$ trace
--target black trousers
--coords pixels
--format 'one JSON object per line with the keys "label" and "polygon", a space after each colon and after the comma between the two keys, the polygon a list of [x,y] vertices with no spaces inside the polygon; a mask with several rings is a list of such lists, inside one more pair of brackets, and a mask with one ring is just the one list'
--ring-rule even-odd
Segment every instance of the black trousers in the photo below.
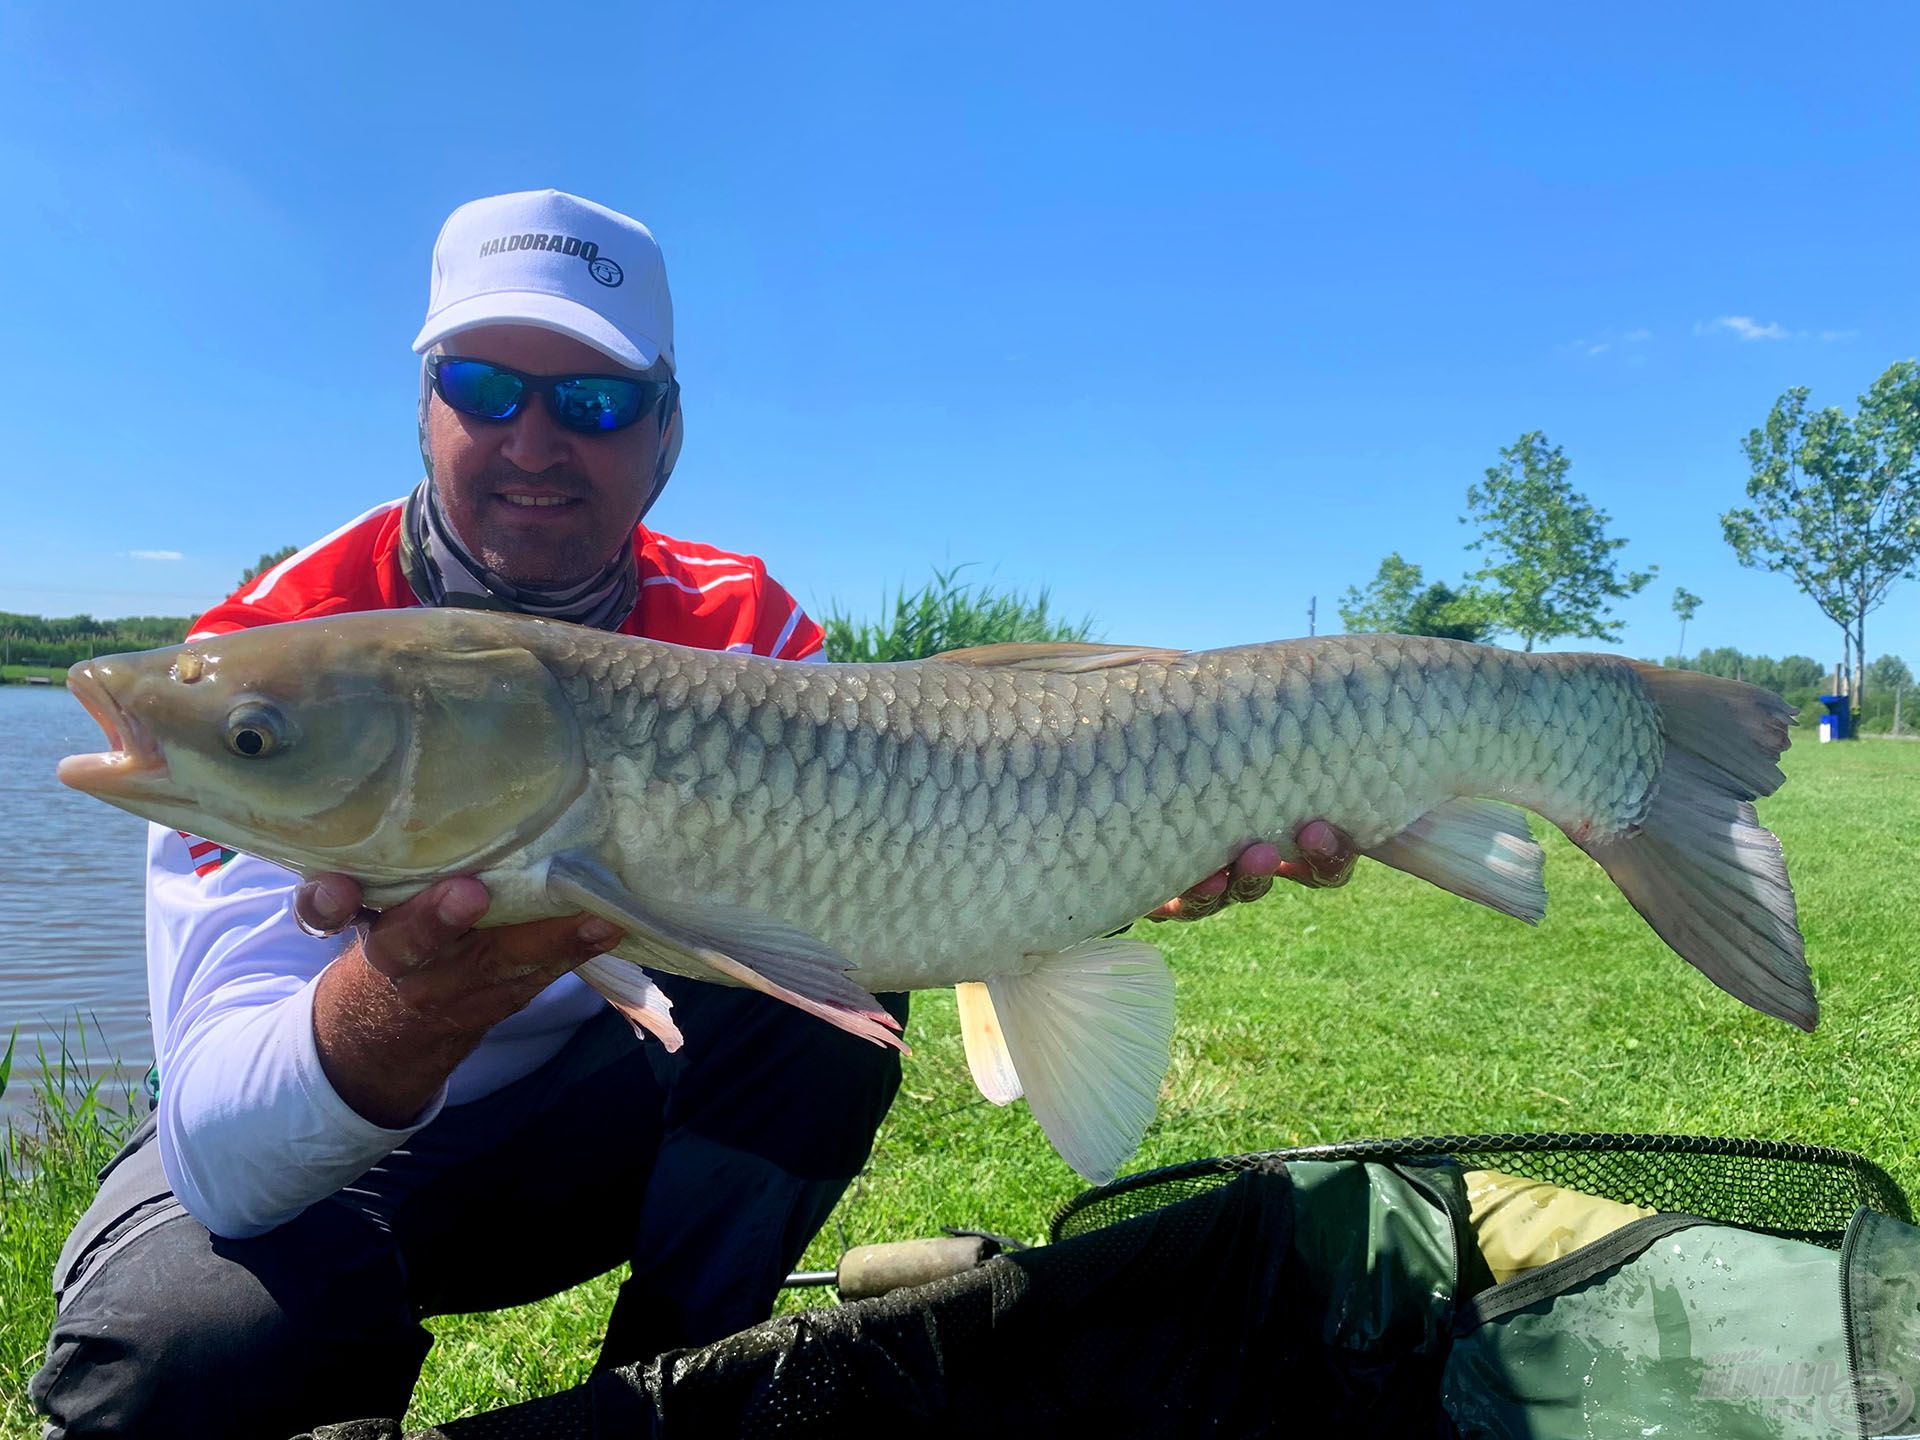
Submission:
{"label": "black trousers", "polygon": [[[57,1312],[45,1363],[30,1387],[50,1440],[125,1434],[153,1437],[285,1436],[336,1420],[403,1415],[431,1340],[420,1317],[504,1308],[551,1295],[628,1261],[599,1364],[626,1364],[675,1347],[705,1344],[766,1318],[780,1284],[862,1165],[899,1084],[898,1058],[765,996],[665,978],[686,1043],[677,1056],[639,1041],[612,1010],[587,1025],[543,1068],[487,1098],[447,1110],[359,1180],[268,1234],[240,1241],[216,1237],[183,1209],[166,1184],[149,1119],[104,1173],[100,1193],[67,1242],[53,1275]],[[881,997],[904,1020],[905,996]]]}

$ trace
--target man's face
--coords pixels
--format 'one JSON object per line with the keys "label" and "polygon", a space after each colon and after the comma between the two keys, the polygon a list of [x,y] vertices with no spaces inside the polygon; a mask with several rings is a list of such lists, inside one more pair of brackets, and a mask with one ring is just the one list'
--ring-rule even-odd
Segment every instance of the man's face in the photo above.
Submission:
{"label": "man's face", "polygon": [[[659,415],[650,414],[625,429],[591,435],[570,431],[554,423],[544,395],[532,396],[509,422],[489,421],[455,411],[435,394],[429,400],[427,435],[441,507],[458,536],[483,563],[513,584],[572,584],[597,574],[629,539],[652,485],[660,444]],[[454,335],[442,347],[445,353],[486,360],[534,375],[634,374],[591,346],[570,337],[532,327],[503,325],[477,328]]]}

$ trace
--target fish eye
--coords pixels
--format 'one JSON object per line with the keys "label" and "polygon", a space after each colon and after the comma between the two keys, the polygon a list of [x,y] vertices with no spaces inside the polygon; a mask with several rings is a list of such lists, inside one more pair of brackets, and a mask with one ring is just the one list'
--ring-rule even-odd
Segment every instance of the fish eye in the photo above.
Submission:
{"label": "fish eye", "polygon": [[284,717],[272,706],[255,702],[236,707],[229,716],[225,739],[227,747],[231,752],[244,758],[265,758],[285,747],[288,739]]}

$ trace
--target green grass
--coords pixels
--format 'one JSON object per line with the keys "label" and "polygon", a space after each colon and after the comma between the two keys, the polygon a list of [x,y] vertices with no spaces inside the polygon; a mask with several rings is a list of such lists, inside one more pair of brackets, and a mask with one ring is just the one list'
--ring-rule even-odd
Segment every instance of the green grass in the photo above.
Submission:
{"label": "green grass", "polygon": [[[1786,757],[1790,785],[1760,810],[1788,852],[1824,1017],[1811,1037],[1745,1009],[1665,950],[1594,865],[1556,834],[1547,834],[1550,915],[1537,931],[1371,864],[1342,892],[1285,891],[1197,925],[1141,927],[1168,952],[1180,991],[1180,1020],[1159,1118],[1129,1169],[1209,1155],[1362,1136],[1528,1129],[1704,1132],[1786,1139],[1853,1149],[1881,1163],[1908,1192],[1920,1196],[1920,1121],[1911,1102],[1911,1065],[1920,1052],[1920,977],[1911,865],[1920,845],[1920,746],[1887,742],[1818,746],[1807,737]],[[830,1268],[840,1245],[930,1234],[951,1223],[1041,1239],[1052,1211],[1080,1187],[1019,1104],[1000,1111],[979,1098],[968,1077],[948,992],[916,996],[903,1092],[879,1138],[868,1171],[807,1255],[808,1268]],[[408,1422],[421,1426],[565,1386],[586,1377],[615,1288],[610,1276],[543,1303],[500,1314],[430,1321],[438,1337]],[[45,1330],[44,1275],[0,1275],[0,1377],[12,1397]],[[63,1234],[71,1213],[48,1209],[32,1223]],[[32,1433],[20,1408],[7,1412],[8,1435]],[[819,1303],[818,1290],[789,1303]]]}
{"label": "green grass", "polygon": [[43,677],[58,685],[65,685],[66,667],[60,667],[37,665],[7,664],[0,666],[0,683],[22,683],[30,677]]}
{"label": "green grass", "polygon": [[[63,1044],[57,1057],[40,1050],[31,1104],[33,1124],[7,1127],[0,1150],[0,1434],[25,1440],[41,1433],[26,1401],[27,1383],[39,1364],[52,1319],[51,1274],[66,1236],[95,1194],[97,1171],[110,1159],[131,1127],[129,1096],[107,1092],[101,1067],[91,1066]],[[15,1055],[16,1031],[0,1057],[0,1095],[7,1092]],[[72,1042],[84,1058],[83,1030]]]}

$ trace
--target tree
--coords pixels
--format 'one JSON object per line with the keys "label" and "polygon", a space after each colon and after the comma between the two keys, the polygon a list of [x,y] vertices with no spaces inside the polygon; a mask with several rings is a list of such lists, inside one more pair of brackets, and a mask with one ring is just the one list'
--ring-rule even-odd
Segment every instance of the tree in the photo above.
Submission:
{"label": "tree", "polygon": [[1789,655],[1779,662],[1778,677],[1782,693],[1818,688],[1821,684],[1824,672],[1819,662],[1807,656]]}
{"label": "tree", "polygon": [[1675,590],[1672,601],[1672,607],[1681,624],[1679,651],[1684,655],[1684,642],[1686,625],[1697,611],[1702,602],[1700,597],[1681,587]]}
{"label": "tree", "polygon": [[1407,614],[1405,628],[1401,633],[1483,643],[1492,638],[1494,627],[1486,616],[1485,596],[1475,590],[1456,591],[1442,582],[1434,582],[1415,598]]}
{"label": "tree", "polygon": [[1874,688],[1883,690],[1912,688],[1913,674],[1904,660],[1892,654],[1886,654],[1875,660],[1867,669],[1868,682]]}
{"label": "tree", "polygon": [[1469,487],[1467,523],[1478,523],[1482,533],[1467,548],[1483,552],[1487,563],[1468,580],[1492,582],[1488,618],[1495,628],[1517,634],[1530,652],[1537,642],[1565,635],[1618,643],[1619,626],[1608,621],[1612,600],[1626,599],[1642,589],[1658,571],[1620,573],[1612,556],[1628,542],[1606,537],[1608,517],[1572,488],[1566,478],[1571,462],[1538,431],[1525,434],[1500,452],[1501,462],[1485,471],[1485,483]]}
{"label": "tree", "polygon": [[1397,551],[1382,560],[1374,578],[1364,592],[1356,587],[1348,587],[1338,607],[1343,625],[1350,632],[1404,633],[1400,628],[1422,587],[1424,578],[1420,567],[1406,561]]}
{"label": "tree", "polygon": [[1422,569],[1395,552],[1385,558],[1365,591],[1349,586],[1338,609],[1344,626],[1349,632],[1372,632],[1435,636],[1482,643],[1492,631],[1483,614],[1483,598],[1473,591],[1460,592],[1441,582],[1425,584]]}
{"label": "tree", "polygon": [[1787,574],[1843,632],[1844,666],[1853,668],[1855,694],[1864,696],[1864,623],[1895,583],[1920,574],[1920,365],[1905,360],[1890,367],[1861,398],[1853,419],[1835,407],[1810,412],[1806,387],[1790,390],[1776,402],[1764,426],[1749,433],[1742,445],[1752,471],[1745,490],[1752,503],[1722,516],[1723,533],[1743,566]]}
{"label": "tree", "polygon": [[238,582],[241,587],[298,551],[299,547],[295,545],[287,545],[274,552],[262,554],[254,565],[243,572]]}

